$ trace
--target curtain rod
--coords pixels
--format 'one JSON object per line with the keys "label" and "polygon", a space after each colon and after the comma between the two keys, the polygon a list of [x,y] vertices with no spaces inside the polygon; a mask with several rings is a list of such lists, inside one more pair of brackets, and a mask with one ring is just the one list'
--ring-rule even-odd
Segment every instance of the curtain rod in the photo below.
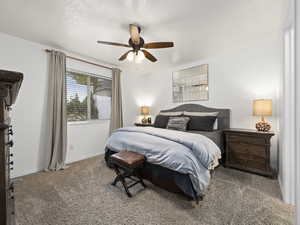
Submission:
{"label": "curtain rod", "polygon": [[[104,68],[112,70],[113,68],[102,65],[95,63],[91,62],[78,58],[66,55],[67,58],[82,62],[93,65]],[[50,51],[52,50],[46,49],[44,50],[48,53],[52,52]]]}

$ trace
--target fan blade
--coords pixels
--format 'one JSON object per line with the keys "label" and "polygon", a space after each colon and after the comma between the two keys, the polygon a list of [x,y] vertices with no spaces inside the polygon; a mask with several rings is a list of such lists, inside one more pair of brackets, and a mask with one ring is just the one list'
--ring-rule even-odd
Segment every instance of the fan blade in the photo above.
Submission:
{"label": "fan blade", "polygon": [[141,50],[144,54],[146,58],[153,62],[156,62],[157,60],[154,56],[147,51],[145,50]]}
{"label": "fan blade", "polygon": [[99,41],[96,42],[99,44],[103,44],[117,46],[128,47],[132,47],[130,45],[126,44],[119,43],[113,42]]}
{"label": "fan blade", "polygon": [[130,50],[128,51],[119,58],[119,61],[122,61],[126,59],[128,54],[131,52],[133,52],[133,50]]}
{"label": "fan blade", "polygon": [[140,42],[140,30],[138,26],[133,24],[130,24],[129,26],[129,30],[132,42],[136,45],[138,45]]}
{"label": "fan blade", "polygon": [[174,47],[174,43],[172,42],[154,42],[150,43],[145,43],[143,46],[143,48],[149,49],[162,48],[167,48]]}

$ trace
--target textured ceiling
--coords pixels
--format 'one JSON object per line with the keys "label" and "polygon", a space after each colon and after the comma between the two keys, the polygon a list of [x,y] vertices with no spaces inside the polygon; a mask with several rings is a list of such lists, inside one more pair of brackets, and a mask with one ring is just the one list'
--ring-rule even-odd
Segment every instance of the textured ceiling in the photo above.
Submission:
{"label": "textured ceiling", "polygon": [[159,50],[150,50],[158,59],[156,65],[146,62],[141,63],[144,69],[165,66],[174,66],[205,58],[209,55],[221,50],[230,43],[239,43],[246,37],[259,38],[263,36],[280,32],[286,8],[286,0],[159,0],[53,0],[49,1],[23,0],[1,0],[0,7],[0,31],[29,40],[78,53],[123,67],[134,68],[134,64],[127,62],[118,62],[118,58],[127,48],[100,45],[95,42],[98,40],[111,41],[127,43],[129,37],[128,24],[135,23],[142,25],[142,36],[146,42],[155,41],[175,41],[175,48]]}

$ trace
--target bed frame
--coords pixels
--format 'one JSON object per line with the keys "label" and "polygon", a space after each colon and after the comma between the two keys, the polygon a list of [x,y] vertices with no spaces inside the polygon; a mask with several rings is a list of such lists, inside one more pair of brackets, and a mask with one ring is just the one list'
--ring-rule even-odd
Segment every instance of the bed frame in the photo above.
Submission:
{"label": "bed frame", "polygon": [[[196,200],[197,203],[200,200],[202,200],[203,196],[197,196],[193,188],[192,183],[188,175],[173,171],[167,168],[166,168],[146,162],[144,167],[140,171],[143,178],[164,189],[170,192],[182,194],[191,200]],[[180,111],[199,112],[219,112],[218,117],[218,130],[222,130],[230,128],[230,109],[223,109],[211,108],[196,104],[184,104],[174,108],[166,110],[161,110],[161,112],[176,112]],[[109,149],[106,149],[105,158],[107,165],[110,167],[108,158],[109,159],[110,155],[114,154],[115,152]],[[219,132],[219,135],[223,135],[223,132]]]}
{"label": "bed frame", "polygon": [[174,108],[166,110],[161,110],[161,112],[178,112],[182,111],[195,112],[219,112],[218,116],[217,114],[218,122],[218,130],[222,130],[230,128],[230,109],[222,109],[205,107],[205,106],[197,104],[184,104]]}

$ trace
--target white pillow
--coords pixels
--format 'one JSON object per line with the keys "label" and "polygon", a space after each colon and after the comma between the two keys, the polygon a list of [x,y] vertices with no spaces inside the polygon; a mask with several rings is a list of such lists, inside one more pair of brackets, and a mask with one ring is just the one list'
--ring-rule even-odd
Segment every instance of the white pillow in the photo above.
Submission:
{"label": "white pillow", "polygon": [[179,116],[183,115],[183,111],[179,111],[181,112],[160,112],[159,115],[168,116]]}
{"label": "white pillow", "polygon": [[[184,110],[183,115],[190,116],[216,116],[220,113],[218,112],[191,112],[185,111]],[[214,130],[218,130],[218,117],[215,121],[213,128]]]}
{"label": "white pillow", "polygon": [[217,117],[214,123],[213,130],[218,130],[218,119]]}
{"label": "white pillow", "polygon": [[191,112],[185,111],[184,110],[183,115],[192,116],[216,116],[220,113],[218,112]]}

